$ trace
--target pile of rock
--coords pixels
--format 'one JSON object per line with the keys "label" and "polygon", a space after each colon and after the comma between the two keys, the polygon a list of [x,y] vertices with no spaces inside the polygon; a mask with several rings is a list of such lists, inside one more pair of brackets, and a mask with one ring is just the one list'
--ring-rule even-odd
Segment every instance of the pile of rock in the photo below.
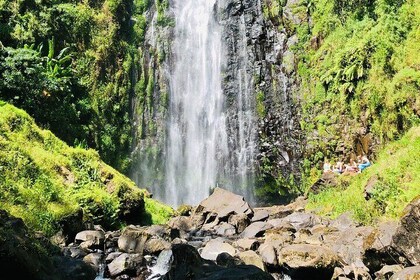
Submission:
{"label": "pile of rock", "polygon": [[220,188],[216,188],[212,195],[203,201],[189,212],[185,211],[184,215],[173,217],[167,225],[137,226],[131,225],[120,231],[106,232],[99,228],[78,233],[73,243],[62,248],[66,255],[78,259],[82,259],[98,272],[98,278],[121,279],[281,279],[395,279],[420,279],[411,277],[420,277],[420,245],[418,236],[420,231],[420,199],[413,201],[407,209],[406,214],[400,222],[387,222],[374,227],[355,224],[347,214],[333,220],[322,218],[312,213],[304,212],[306,199],[300,198],[290,205],[261,208],[251,208],[244,198]]}

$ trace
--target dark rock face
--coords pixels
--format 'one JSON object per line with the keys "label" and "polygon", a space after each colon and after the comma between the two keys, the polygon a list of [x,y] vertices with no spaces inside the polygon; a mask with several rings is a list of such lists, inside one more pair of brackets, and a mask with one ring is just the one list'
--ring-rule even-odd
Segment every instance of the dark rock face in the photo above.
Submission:
{"label": "dark rock face", "polygon": [[392,237],[393,247],[397,249],[397,251],[403,252],[404,256],[408,259],[408,261],[414,265],[420,265],[420,240],[419,236],[420,230],[420,197],[417,197],[408,205],[404,211],[405,215],[401,218],[401,224],[398,228],[396,234]]}
{"label": "dark rock face", "polygon": [[[299,105],[295,98],[298,87],[295,71],[294,59],[290,60],[290,65],[286,65],[287,56],[293,55],[289,50],[296,42],[296,36],[290,35],[286,29],[279,31],[279,22],[264,17],[263,12],[264,1],[247,0],[243,1],[231,0],[221,0],[217,2],[217,15],[223,28],[222,38],[226,48],[226,67],[223,71],[224,79],[223,87],[229,107],[228,122],[233,125],[238,117],[236,112],[238,96],[245,90],[252,92],[249,98],[254,110],[255,124],[248,124],[254,127],[258,133],[256,137],[257,153],[255,160],[255,166],[259,175],[262,170],[257,169],[268,164],[271,168],[270,173],[265,175],[272,178],[276,178],[280,175],[287,179],[292,173],[298,180],[300,175],[299,168],[301,163],[303,151],[302,146],[302,133],[299,126]],[[244,89],[240,76],[245,71],[247,79],[248,89]],[[235,134],[236,127],[230,125],[230,135]]]}
{"label": "dark rock face", "polygon": [[[13,275],[13,278],[41,280],[68,280],[73,279],[77,280],[94,279],[96,275],[95,270],[81,259],[66,257],[60,254],[58,248],[54,251],[54,246],[45,239],[37,239],[32,231],[27,228],[21,219],[10,216],[7,212],[0,210],[0,234],[1,238],[0,247],[0,270],[2,275]],[[43,247],[57,254],[52,257],[37,251]]]}

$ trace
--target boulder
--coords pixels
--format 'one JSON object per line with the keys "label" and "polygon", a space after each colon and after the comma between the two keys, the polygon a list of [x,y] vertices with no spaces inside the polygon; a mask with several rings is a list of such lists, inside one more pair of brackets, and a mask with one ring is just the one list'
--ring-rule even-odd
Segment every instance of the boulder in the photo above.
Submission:
{"label": "boulder", "polygon": [[152,238],[148,240],[147,240],[145,244],[145,248],[144,248],[146,253],[154,255],[158,255],[161,251],[170,249],[171,247],[171,243],[161,238]]}
{"label": "boulder", "polygon": [[237,254],[237,257],[244,262],[244,264],[248,265],[252,265],[257,267],[264,271],[266,271],[265,265],[261,256],[256,253],[255,251],[249,250],[247,251],[241,252]]}
{"label": "boulder", "polygon": [[268,209],[260,208],[255,208],[254,210],[254,214],[251,220],[251,222],[264,221],[268,219],[270,213],[269,213]]}
{"label": "boulder", "polygon": [[84,248],[97,248],[102,249],[103,247],[104,242],[105,238],[105,235],[103,231],[93,230],[86,230],[76,234],[75,238],[75,242],[80,244],[80,243],[84,244],[81,246]]}
{"label": "boulder", "polygon": [[101,253],[91,253],[83,257],[83,261],[91,266],[95,271],[99,271],[99,269],[102,263],[103,258],[103,254]]}
{"label": "boulder", "polygon": [[367,183],[364,188],[364,197],[366,200],[370,200],[372,197],[375,191],[376,185],[378,184],[379,180],[379,179],[378,175],[375,175],[370,178],[369,179]]}
{"label": "boulder", "polygon": [[270,223],[264,222],[256,222],[251,224],[240,234],[241,238],[249,238],[262,237],[266,230],[267,230],[273,227]]}
{"label": "boulder", "polygon": [[344,231],[350,228],[355,228],[357,225],[350,215],[353,215],[349,212],[345,212],[337,217],[336,219],[332,220],[329,224],[329,226],[338,229],[336,230]]}
{"label": "boulder", "polygon": [[392,246],[392,239],[396,232],[398,224],[398,222],[391,221],[387,222],[384,222],[375,227],[375,229],[366,238],[363,245],[364,251],[363,261],[372,271],[376,271],[385,265],[390,264],[395,264],[399,258],[399,254]]}
{"label": "boulder", "polygon": [[145,248],[145,244],[149,237],[145,228],[132,226],[128,226],[122,230],[121,236],[118,239],[118,247],[120,251],[130,253],[138,253],[142,254]]}
{"label": "boulder", "polygon": [[296,231],[303,228],[310,228],[316,225],[321,223],[321,219],[317,216],[311,213],[297,212],[295,212],[282,219],[285,221],[290,223],[296,230]]}
{"label": "boulder", "polygon": [[236,230],[234,226],[228,223],[224,222],[222,222],[222,223],[216,226],[215,226],[214,230],[217,235],[224,236],[229,237],[227,236],[232,236],[236,234]]}
{"label": "boulder", "polygon": [[143,258],[141,254],[133,254],[123,253],[116,258],[110,263],[108,265],[108,270],[111,277],[115,277],[119,275],[124,274],[132,276],[137,276],[137,268],[140,267],[143,262]]}
{"label": "boulder", "polygon": [[215,261],[217,257],[220,253],[225,252],[233,256],[236,254],[237,250],[231,245],[220,238],[216,238],[209,241],[202,249],[200,253],[201,257],[204,259]]}
{"label": "boulder", "polygon": [[401,219],[400,224],[395,234],[392,238],[392,246],[400,253],[405,256],[412,265],[420,265],[420,240],[419,236],[420,230],[420,196],[417,196],[404,210],[404,214]]}
{"label": "boulder", "polygon": [[420,265],[415,266],[407,267],[395,273],[390,279],[391,280],[416,280],[420,279]]}
{"label": "boulder", "polygon": [[[57,270],[56,272],[52,271],[48,271],[48,275],[41,278],[26,278],[29,279],[40,279],[45,280],[52,279],[75,280],[79,280],[94,279],[98,272],[90,265],[79,259],[74,259],[69,257],[53,256],[53,262]],[[2,270],[2,274],[6,271]],[[56,276],[61,275],[58,277]]]}
{"label": "boulder", "polygon": [[239,265],[243,265],[244,263],[241,259],[236,256],[232,256],[229,254],[225,252],[223,252],[219,254],[216,259],[216,264],[223,267],[234,267]]}
{"label": "boulder", "polygon": [[257,250],[259,246],[259,241],[255,239],[252,239],[246,238],[244,239],[240,239],[236,240],[233,244],[236,248],[238,248],[243,251],[250,250]]}
{"label": "boulder", "polygon": [[270,242],[266,242],[259,247],[258,250],[259,255],[262,257],[263,262],[267,265],[275,266],[278,264],[276,251],[274,246]]}
{"label": "boulder", "polygon": [[172,218],[171,218],[168,224],[171,229],[174,229],[186,232],[188,232],[195,228],[193,223],[190,217],[186,216],[177,216]]}
{"label": "boulder", "polygon": [[172,264],[174,259],[172,250],[163,250],[159,255],[154,266],[152,266],[150,270],[150,274],[148,279],[158,279],[163,276],[167,274],[171,269]]}
{"label": "boulder", "polygon": [[362,227],[350,228],[345,231],[336,233],[332,232],[324,238],[324,243],[340,256],[343,261],[343,265],[350,265],[354,263],[361,263],[363,259],[364,253],[364,246],[365,240],[374,230],[374,228],[370,226],[360,226]]}
{"label": "boulder", "polygon": [[283,247],[278,253],[278,264],[289,267],[292,278],[305,279],[331,279],[335,267],[340,265],[341,259],[334,251],[324,246],[304,244],[293,244]]}
{"label": "boulder", "polygon": [[195,209],[195,214],[200,213],[216,213],[219,219],[227,218],[230,214],[239,214],[244,213],[250,216],[253,214],[253,210],[245,200],[243,196],[238,195],[221,188],[217,187],[209,197],[201,202]]}
{"label": "boulder", "polygon": [[232,225],[236,228],[236,232],[239,234],[243,232],[245,229],[245,228],[249,226],[251,222],[247,214],[243,213],[239,213],[241,214],[236,214],[229,216],[228,223]]}
{"label": "boulder", "polygon": [[205,262],[200,256],[197,250],[193,247],[187,244],[175,244],[172,248],[172,255],[169,253],[165,253],[170,256],[164,257],[172,263],[168,272],[164,276],[158,279],[165,280],[171,280],[194,279],[199,279],[202,272],[202,267]]}

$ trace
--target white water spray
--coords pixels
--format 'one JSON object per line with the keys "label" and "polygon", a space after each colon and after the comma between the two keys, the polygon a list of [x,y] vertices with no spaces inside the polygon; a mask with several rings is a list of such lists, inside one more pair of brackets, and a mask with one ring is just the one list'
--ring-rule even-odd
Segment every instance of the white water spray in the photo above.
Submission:
{"label": "white water spray", "polygon": [[165,202],[175,206],[182,204],[189,204],[193,205],[209,195],[209,190],[217,186],[218,180],[221,176],[223,161],[228,157],[226,121],[224,111],[224,98],[221,86],[221,65],[223,57],[221,34],[221,28],[214,19],[214,7],[216,0],[174,0],[175,33],[173,45],[174,67],[171,72],[170,85],[171,96],[170,100],[166,165],[166,173]]}

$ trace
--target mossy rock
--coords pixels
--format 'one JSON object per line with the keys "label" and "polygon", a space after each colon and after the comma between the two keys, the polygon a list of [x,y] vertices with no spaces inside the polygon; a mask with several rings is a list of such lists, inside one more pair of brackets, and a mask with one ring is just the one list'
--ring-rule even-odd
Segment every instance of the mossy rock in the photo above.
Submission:
{"label": "mossy rock", "polygon": [[52,235],[63,227],[69,217],[82,213],[80,223],[98,224],[109,230],[120,228],[128,223],[139,224],[149,224],[155,221],[164,222],[172,214],[173,209],[161,203],[150,198],[147,191],[139,188],[134,182],[102,161],[97,151],[78,147],[71,147],[53,135],[50,131],[39,128],[27,113],[11,105],[5,104],[0,112],[0,167],[2,174],[0,181],[0,202],[1,208],[22,219],[30,227],[44,232],[48,235]]}

